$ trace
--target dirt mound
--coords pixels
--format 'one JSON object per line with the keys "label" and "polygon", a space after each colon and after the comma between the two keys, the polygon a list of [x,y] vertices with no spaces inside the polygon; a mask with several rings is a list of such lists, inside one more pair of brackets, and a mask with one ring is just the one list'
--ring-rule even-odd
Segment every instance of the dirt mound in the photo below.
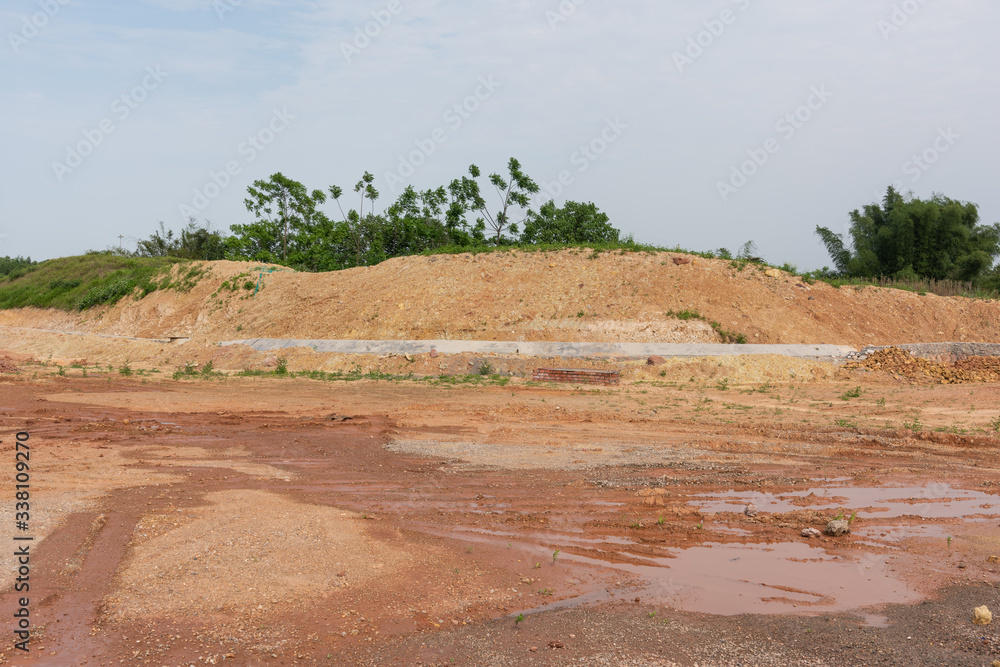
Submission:
{"label": "dirt mound", "polygon": [[16,373],[20,371],[14,359],[8,355],[3,355],[0,359],[0,373]]}
{"label": "dirt mound", "polygon": [[721,342],[718,329],[745,336],[748,343],[826,343],[856,346],[949,341],[1000,341],[1000,302],[917,294],[883,287],[837,288],[820,283],[810,285],[789,274],[755,265],[693,257],[689,264],[674,264],[677,253],[593,253],[582,249],[546,253],[523,251],[396,258],[375,266],[321,274],[299,273],[276,266],[231,262],[211,262],[199,283],[187,292],[160,290],[138,300],[126,298],[113,308],[74,314],[30,309],[0,312],[0,325],[155,338],[186,336],[197,342],[255,338],[344,339],[442,339],[621,342]]}
{"label": "dirt mound", "polygon": [[847,368],[861,368],[889,373],[911,379],[929,381],[942,384],[955,384],[969,382],[1000,382],[1000,357],[971,357],[958,361],[954,364],[945,364],[914,356],[910,352],[894,347],[875,351],[863,361],[847,363]]}

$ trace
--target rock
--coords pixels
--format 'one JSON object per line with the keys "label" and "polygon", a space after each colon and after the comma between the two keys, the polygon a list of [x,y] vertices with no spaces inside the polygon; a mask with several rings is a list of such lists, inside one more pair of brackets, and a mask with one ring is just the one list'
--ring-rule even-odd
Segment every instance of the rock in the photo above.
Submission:
{"label": "rock", "polygon": [[801,536],[805,538],[821,537],[822,533],[818,529],[811,527],[806,527],[801,532]]}
{"label": "rock", "polygon": [[262,363],[262,366],[267,367],[277,367],[278,361],[277,356],[272,355],[265,358]]}
{"label": "rock", "polygon": [[528,649],[532,652],[536,652],[538,651],[538,647],[537,646],[533,646]]}
{"label": "rock", "polygon": [[338,577],[346,577],[347,573],[347,571],[345,570],[341,570],[335,575]]}
{"label": "rock", "polygon": [[783,277],[783,275],[781,271],[777,269],[769,269],[764,272],[766,276],[774,278],[779,279]]}
{"label": "rock", "polygon": [[758,515],[759,511],[757,507],[754,503],[748,503],[744,509],[744,514],[749,517],[755,517]]}
{"label": "rock", "polygon": [[672,260],[675,265],[684,265],[689,264],[693,261],[687,257],[673,257]]}
{"label": "rock", "polygon": [[991,667],[1000,667],[1000,660],[996,660],[991,663]]}
{"label": "rock", "polygon": [[987,562],[992,563],[1000,563],[1000,556],[993,555],[988,558]]}
{"label": "rock", "polygon": [[839,536],[850,533],[850,525],[847,519],[837,519],[829,522],[826,527],[825,532],[830,535],[835,536]]}
{"label": "rock", "polygon": [[551,641],[548,646],[552,649],[560,649],[564,648],[564,644],[560,642],[556,641]]}
{"label": "rock", "polygon": [[992,613],[985,605],[975,608],[973,615],[973,623],[977,625],[990,625],[992,621]]}
{"label": "rock", "polygon": [[414,361],[413,357],[409,354],[405,354],[404,357],[406,360],[407,361],[412,363]]}
{"label": "rock", "polygon": [[439,355],[438,351],[434,348],[432,348],[429,354],[430,358],[437,358]]}
{"label": "rock", "polygon": [[652,366],[657,366],[662,365],[666,363],[666,360],[663,356],[653,355],[647,358],[647,365]]}

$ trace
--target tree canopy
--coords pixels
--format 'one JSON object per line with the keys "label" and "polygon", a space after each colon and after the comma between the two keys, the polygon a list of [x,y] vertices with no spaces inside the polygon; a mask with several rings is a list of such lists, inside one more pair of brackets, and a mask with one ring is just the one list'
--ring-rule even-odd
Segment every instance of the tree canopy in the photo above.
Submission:
{"label": "tree canopy", "polygon": [[816,231],[826,247],[838,272],[845,277],[891,277],[913,279],[972,281],[986,277],[1000,253],[1000,224],[980,225],[978,208],[974,203],[962,202],[937,194],[928,200],[905,197],[889,186],[881,204],[873,203],[850,213],[850,248],[843,237],[824,227],[817,227]]}
{"label": "tree canopy", "polygon": [[[560,209],[550,200],[536,213],[530,209],[528,196],[539,191],[537,184],[525,174],[516,158],[509,159],[506,176],[494,173],[488,177],[497,197],[484,195],[479,186],[480,169],[471,164],[467,175],[452,181],[448,186],[420,191],[408,186],[381,214],[375,211],[380,194],[369,171],[353,186],[358,207],[345,209],[343,188],[334,185],[311,191],[301,183],[278,173],[250,185],[244,204],[254,220],[229,226],[231,234],[225,237],[191,220],[178,237],[161,223],[159,231],[139,243],[135,255],[151,257],[176,256],[203,259],[225,259],[274,263],[308,271],[325,271],[373,265],[393,257],[410,255],[445,247],[476,248],[514,244],[576,244],[618,242],[620,234],[594,204],[567,203]],[[328,217],[322,206],[335,203],[338,216]]]}

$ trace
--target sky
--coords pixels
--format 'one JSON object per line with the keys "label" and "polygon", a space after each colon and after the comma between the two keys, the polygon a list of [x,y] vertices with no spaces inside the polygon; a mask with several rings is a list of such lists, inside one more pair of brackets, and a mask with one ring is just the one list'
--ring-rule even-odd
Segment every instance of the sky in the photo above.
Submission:
{"label": "sky", "polygon": [[243,203],[248,185],[279,171],[315,190],[340,185],[355,208],[353,186],[367,170],[374,175],[381,210],[409,184],[421,190],[446,185],[476,163],[484,173],[503,172],[512,156],[542,188],[538,200],[594,202],[623,233],[645,243],[696,250],[737,249],[751,239],[765,260],[809,270],[832,264],[814,231],[817,225],[846,232],[849,212],[880,199],[889,184],[924,199],[935,193],[979,204],[983,224],[1000,221],[998,109],[1000,105],[1000,51],[993,33],[1000,20],[997,0],[615,0],[387,0],[343,2],[312,0],[5,0],[0,6],[0,254],[45,259],[120,246],[131,249],[163,224],[179,231],[189,214],[221,231],[253,220]]}

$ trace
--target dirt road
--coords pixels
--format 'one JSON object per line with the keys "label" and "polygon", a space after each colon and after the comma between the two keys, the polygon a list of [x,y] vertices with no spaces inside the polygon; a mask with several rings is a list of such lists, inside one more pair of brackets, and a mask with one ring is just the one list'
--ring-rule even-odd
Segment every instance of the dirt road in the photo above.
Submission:
{"label": "dirt road", "polygon": [[[997,614],[1000,537],[1000,471],[997,458],[1000,384],[923,385],[856,371],[828,379],[760,384],[712,381],[637,381],[618,388],[392,381],[323,382],[290,378],[193,379],[124,378],[117,372],[26,365],[0,382],[7,496],[14,482],[14,432],[31,434],[30,655],[5,646],[3,659],[10,664],[715,665],[988,665],[1000,656],[998,625],[973,626],[972,609],[985,604]],[[14,551],[8,548],[0,562],[5,578],[0,614],[15,631]],[[822,529],[837,515],[853,519],[847,537],[801,538],[803,527]],[[14,526],[12,501],[1,507],[5,525]]]}

